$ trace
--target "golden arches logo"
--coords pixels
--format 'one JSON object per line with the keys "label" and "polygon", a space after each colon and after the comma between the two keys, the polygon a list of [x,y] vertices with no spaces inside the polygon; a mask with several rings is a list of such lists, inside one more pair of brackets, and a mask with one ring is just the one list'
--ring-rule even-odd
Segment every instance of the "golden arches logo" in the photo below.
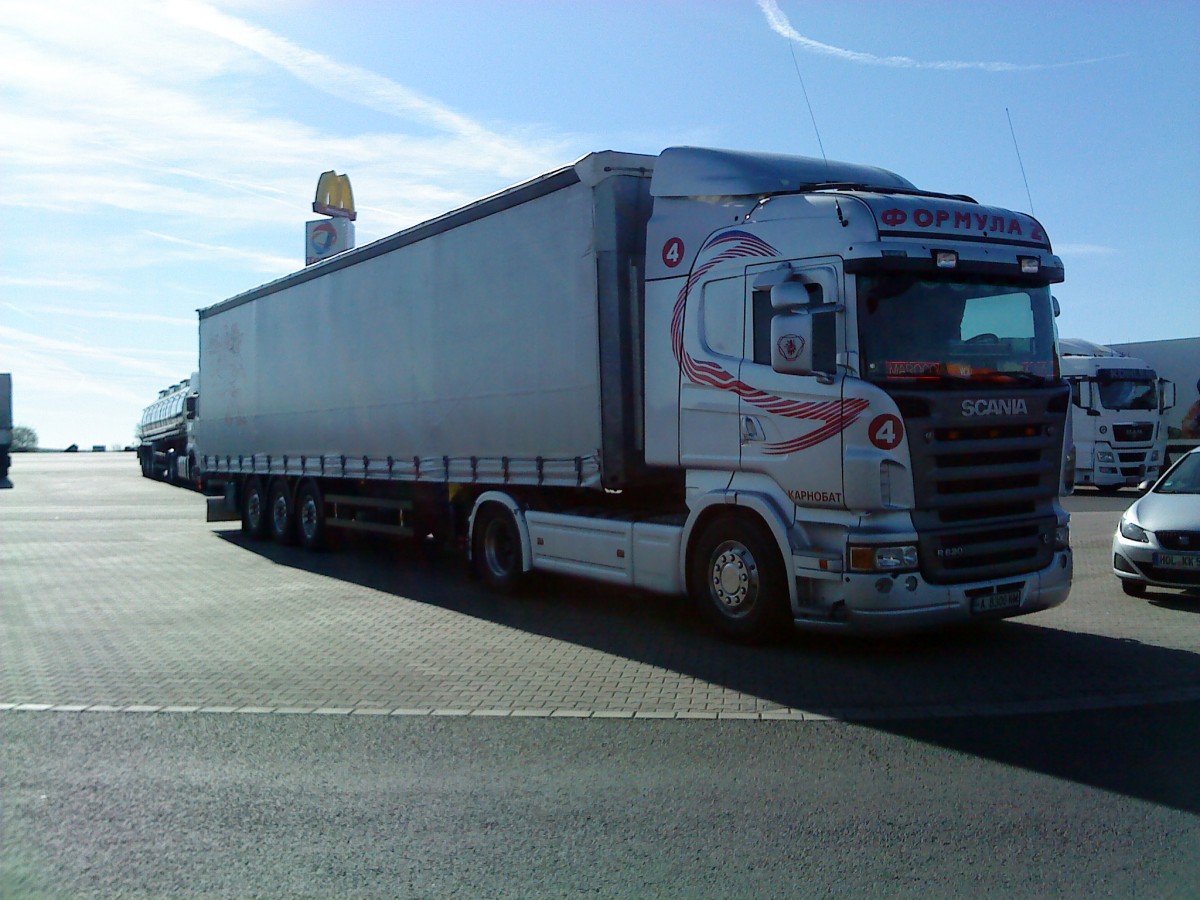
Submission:
{"label": "golden arches logo", "polygon": [[333,170],[320,174],[312,208],[314,212],[335,217],[346,218],[352,221],[356,219],[352,189],[347,175],[339,175]]}

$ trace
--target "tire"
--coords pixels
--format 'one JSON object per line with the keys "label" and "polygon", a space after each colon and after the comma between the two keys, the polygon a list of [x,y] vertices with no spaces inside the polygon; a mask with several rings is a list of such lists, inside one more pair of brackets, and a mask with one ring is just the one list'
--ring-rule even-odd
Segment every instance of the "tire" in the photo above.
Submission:
{"label": "tire", "polygon": [[319,486],[313,481],[309,480],[302,483],[298,492],[295,509],[296,532],[300,544],[305,550],[314,551],[323,549],[326,543],[326,527],[324,501]]}
{"label": "tire", "polygon": [[732,517],[722,516],[706,524],[694,546],[690,562],[689,586],[692,597],[703,617],[725,636],[741,642],[755,643],[782,636],[785,632],[790,610],[785,568],[773,537],[761,520],[746,516]]}
{"label": "tire", "polygon": [[273,482],[270,489],[267,522],[269,532],[272,540],[281,545],[289,545],[294,543],[296,537],[292,498],[287,481],[281,478]]}
{"label": "tire", "polygon": [[242,496],[242,530],[245,535],[256,540],[261,540],[266,536],[268,513],[268,503],[261,480],[256,476],[252,476],[244,482]]}
{"label": "tire", "polygon": [[1120,579],[1121,587],[1124,593],[1128,596],[1136,598],[1142,598],[1146,596],[1147,587],[1145,583],[1126,579]]}
{"label": "tire", "polygon": [[513,593],[524,576],[519,530],[512,514],[506,507],[497,503],[488,503],[481,508],[475,522],[472,537],[472,565],[477,576],[492,590],[501,593]]}

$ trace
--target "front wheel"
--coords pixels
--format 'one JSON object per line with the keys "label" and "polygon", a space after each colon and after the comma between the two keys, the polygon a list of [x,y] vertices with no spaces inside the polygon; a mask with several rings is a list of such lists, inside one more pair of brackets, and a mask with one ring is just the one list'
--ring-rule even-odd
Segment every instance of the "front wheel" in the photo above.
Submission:
{"label": "front wheel", "polygon": [[497,503],[488,503],[482,507],[477,516],[473,531],[472,562],[475,572],[488,587],[500,593],[512,593],[524,574],[519,530],[513,515],[506,507]]}
{"label": "front wheel", "polygon": [[1143,598],[1146,594],[1147,587],[1145,583],[1126,579],[1121,579],[1121,586],[1124,593],[1128,596],[1136,598]]}
{"label": "front wheel", "polygon": [[758,642],[781,635],[788,619],[789,602],[785,568],[771,533],[760,521],[746,517],[721,517],[709,523],[702,531],[692,553],[689,583],[692,596],[704,617],[727,637],[746,642]]}

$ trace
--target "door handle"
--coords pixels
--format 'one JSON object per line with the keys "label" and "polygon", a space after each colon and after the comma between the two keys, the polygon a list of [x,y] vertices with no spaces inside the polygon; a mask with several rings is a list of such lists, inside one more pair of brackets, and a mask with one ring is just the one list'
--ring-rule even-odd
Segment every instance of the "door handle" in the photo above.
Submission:
{"label": "door handle", "polygon": [[741,444],[744,445],[751,442],[756,442],[765,440],[765,433],[761,424],[756,417],[750,416],[743,416],[741,422]]}

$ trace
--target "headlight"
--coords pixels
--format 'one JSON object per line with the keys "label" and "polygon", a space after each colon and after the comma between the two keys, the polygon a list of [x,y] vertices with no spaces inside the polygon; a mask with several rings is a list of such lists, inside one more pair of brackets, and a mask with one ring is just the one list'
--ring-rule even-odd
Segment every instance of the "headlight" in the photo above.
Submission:
{"label": "headlight", "polygon": [[1129,540],[1145,543],[1149,543],[1149,537],[1147,532],[1142,528],[1124,517],[1122,517],[1119,528],[1120,534],[1124,537]]}
{"label": "headlight", "polygon": [[918,564],[917,547],[909,545],[903,546],[851,546],[849,550],[850,570],[858,572],[892,572],[916,569]]}
{"label": "headlight", "polygon": [[1055,536],[1055,550],[1065,550],[1070,548],[1070,529],[1069,525],[1061,525],[1056,527]]}
{"label": "headlight", "polygon": [[1114,455],[1111,451],[1097,451],[1097,461],[1104,463],[1111,463],[1115,462]]}

